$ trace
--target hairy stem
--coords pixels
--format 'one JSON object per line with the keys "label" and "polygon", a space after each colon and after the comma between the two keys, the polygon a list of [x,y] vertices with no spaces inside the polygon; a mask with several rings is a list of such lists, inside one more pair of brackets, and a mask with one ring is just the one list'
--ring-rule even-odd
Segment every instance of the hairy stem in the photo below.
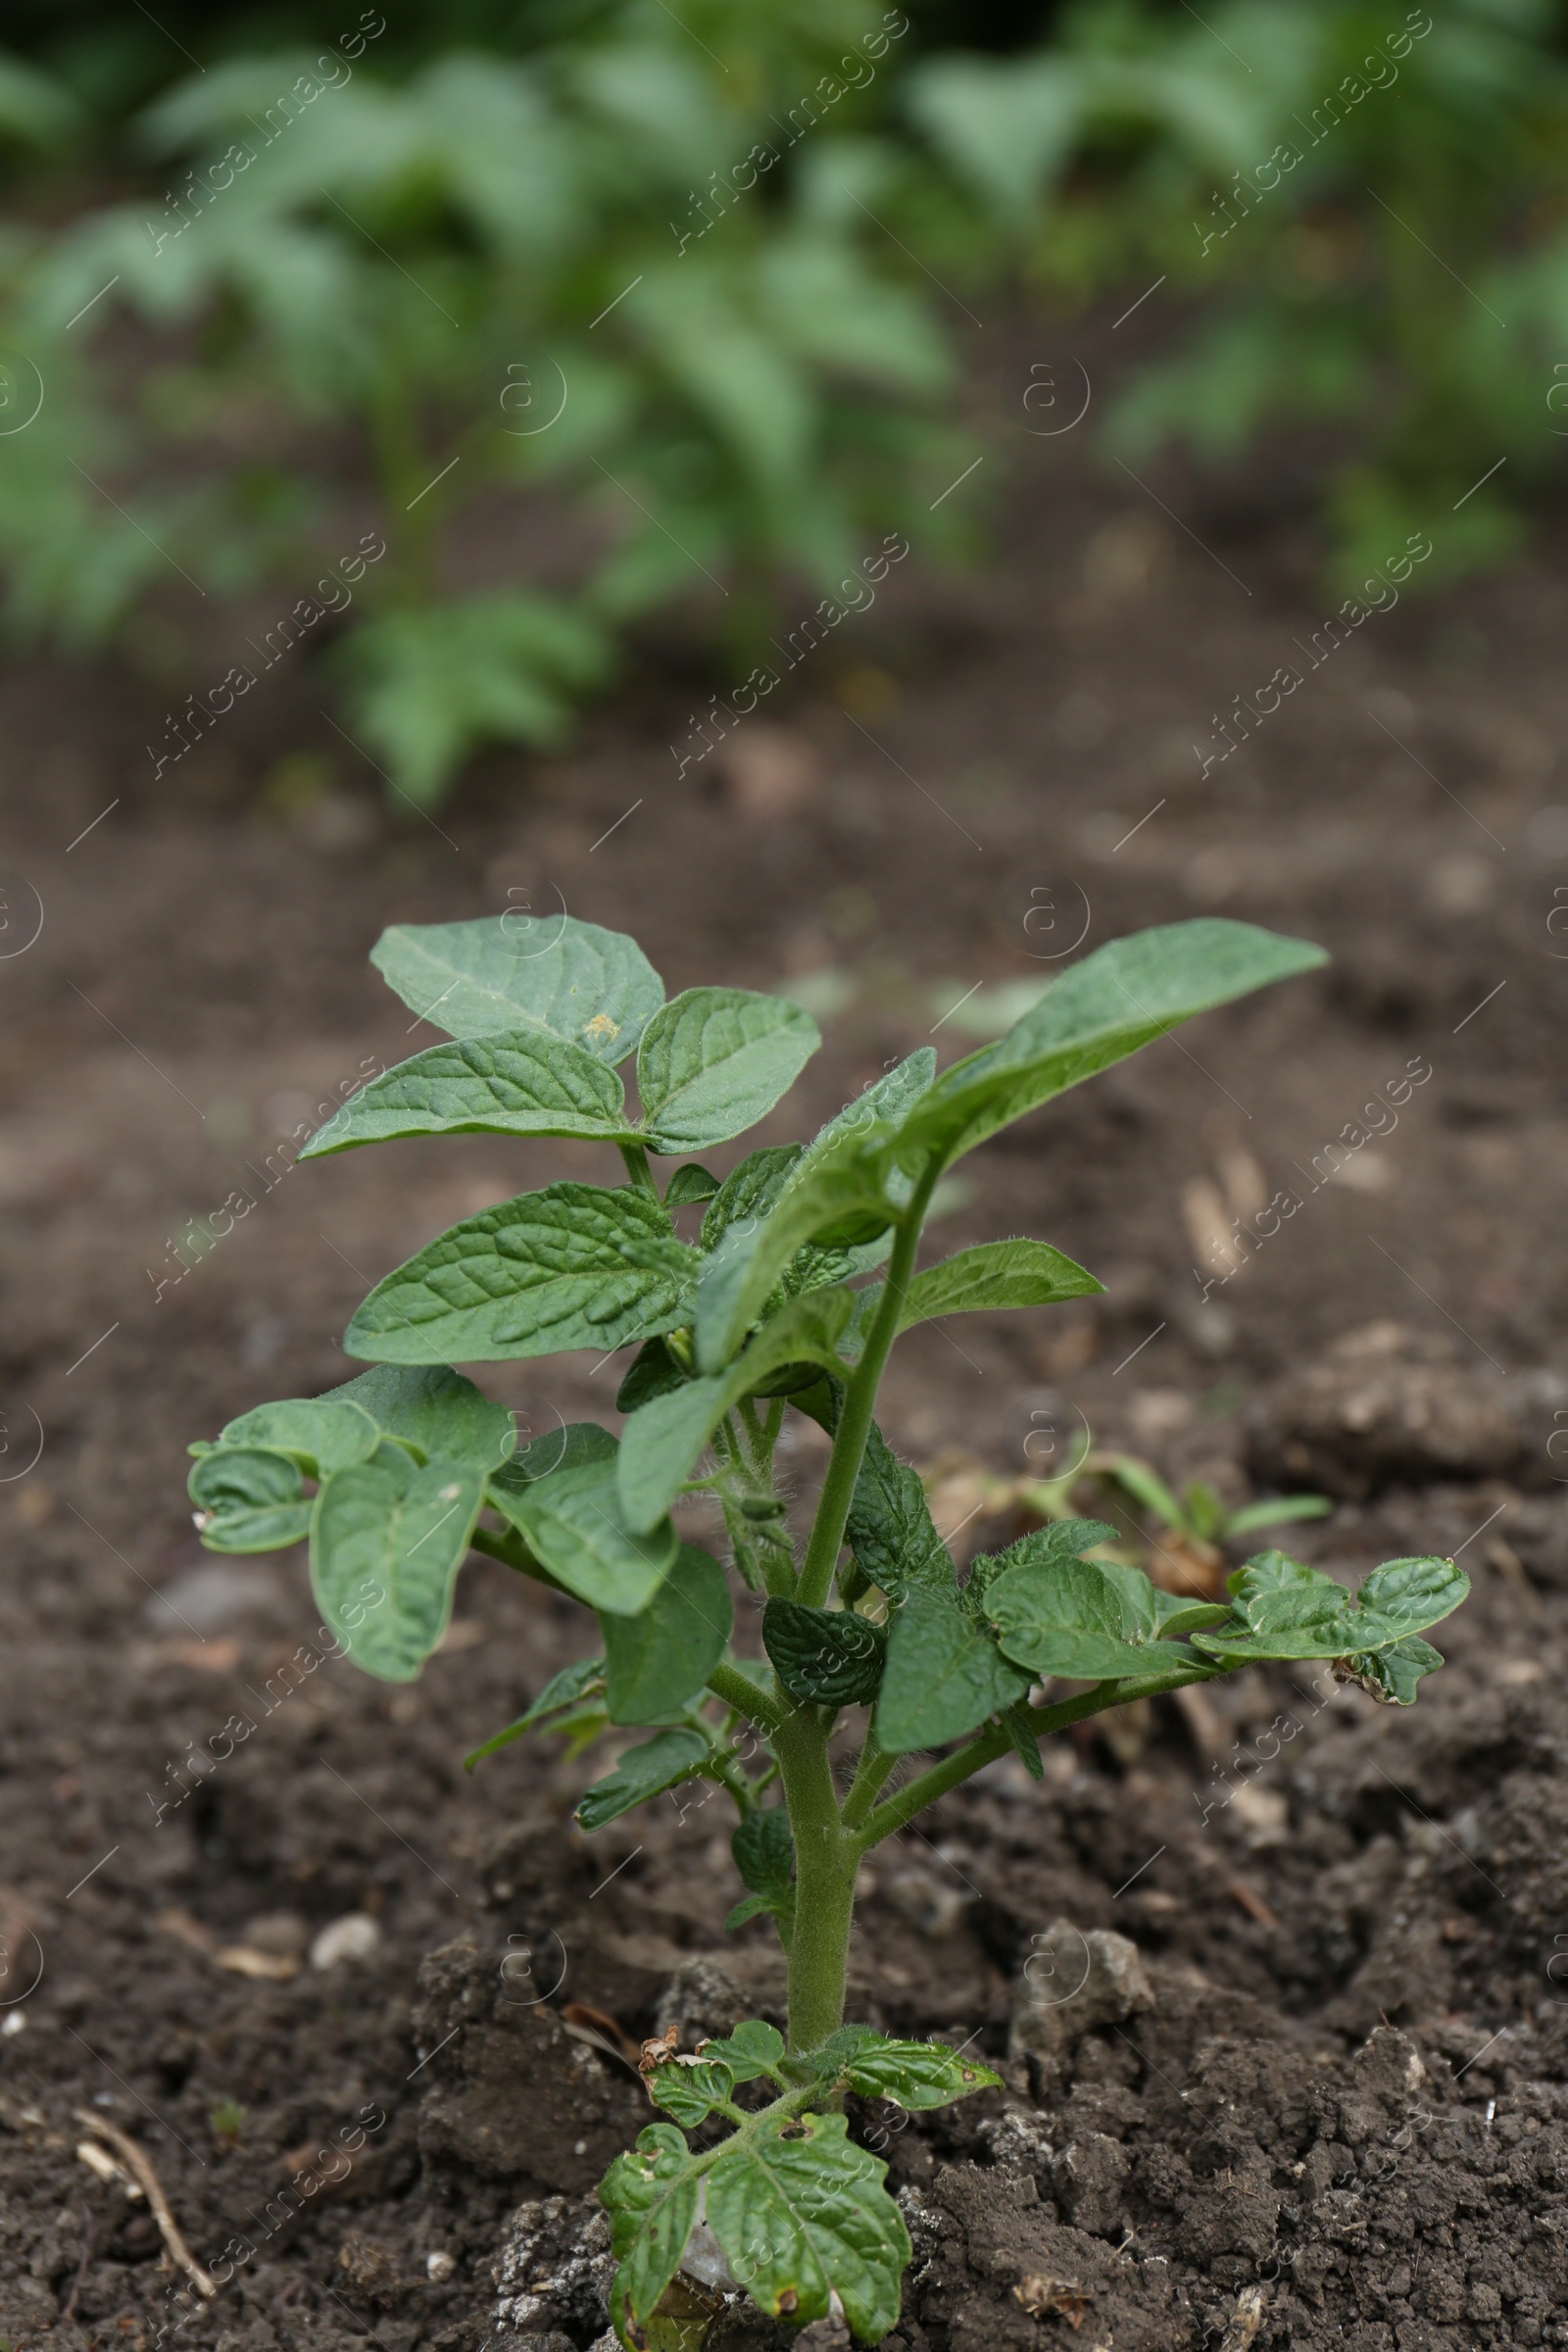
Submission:
{"label": "hairy stem", "polygon": [[633,1185],[653,1195],[656,1200],[661,1198],[649,1164],[646,1149],[642,1143],[634,1141],[620,1141],[617,1146]]}
{"label": "hairy stem", "polygon": [[[996,1724],[916,1778],[870,1813],[858,1833],[857,1843],[861,1852],[905,1827],[917,1813],[1006,1751],[1011,1743],[1005,1730]],[[1102,1684],[1070,1699],[1026,1711],[1030,1729],[1043,1738],[1103,1710],[1175,1690],[1186,1684],[1212,1679],[1225,1670],[1184,1667],[1157,1674]]]}
{"label": "hairy stem", "polygon": [[785,1718],[785,1711],[777,1702],[762,1691],[735,1666],[722,1662],[711,1668],[706,1687],[737,1715],[745,1718],[770,1737],[774,1735]]}
{"label": "hairy stem", "polygon": [[898,1757],[880,1750],[872,1728],[867,1734],[852,1787],[843,1808],[842,1817],[845,1827],[853,1831],[863,1825],[882,1787],[898,1761]]}
{"label": "hairy stem", "polygon": [[886,1360],[899,1327],[900,1312],[912,1271],[924,1215],[939,1173],[939,1163],[933,1157],[900,1220],[880,1300],[858,1365],[851,1377],[800,1583],[799,1598],[808,1605],[822,1607],[827,1600],[872,1420],[876,1395]]}
{"label": "hairy stem", "polygon": [[789,1954],[788,1988],[789,2036],[792,2049],[811,2048],[827,2038],[843,2022],[850,1936],[859,1853],[856,1840],[843,1828],[829,1764],[827,1724],[821,1709],[800,1706],[781,1722],[773,1737],[795,1838],[796,1881],[794,1928]]}

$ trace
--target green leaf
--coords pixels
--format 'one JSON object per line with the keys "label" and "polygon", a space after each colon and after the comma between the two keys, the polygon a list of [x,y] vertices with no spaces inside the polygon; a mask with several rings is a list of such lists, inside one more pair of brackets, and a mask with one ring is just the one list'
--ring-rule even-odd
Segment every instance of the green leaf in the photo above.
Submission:
{"label": "green leaf", "polygon": [[[342,649],[341,664],[350,677],[355,731],[382,755],[396,797],[421,810],[437,806],[464,759],[489,740],[555,747],[569,733],[575,703],[608,675],[612,660],[612,644],[597,617],[555,593],[548,597],[504,586],[421,606],[392,605],[361,622]],[[393,344],[383,343],[384,364],[392,365]]]}
{"label": "green leaf", "polygon": [[714,1251],[732,1225],[760,1219],[770,1212],[792,1170],[803,1156],[803,1146],[793,1143],[780,1146],[764,1147],[747,1155],[722,1183],[705,1214],[700,1237],[704,1252]]}
{"label": "green leaf", "polygon": [[634,1616],[646,1609],[676,1559],[680,1540],[666,1517],[635,1533],[623,1518],[613,1462],[603,1458],[516,1487],[493,1479],[489,1490],[494,1502],[555,1579],[568,1591],[597,1609],[617,1616]]}
{"label": "green leaf", "polygon": [[720,1190],[720,1180],[695,1161],[675,1170],[665,1191],[664,1198],[666,1208],[711,1200]]}
{"label": "green leaf", "polygon": [[1449,1559],[1429,1555],[1402,1557],[1381,1564],[1366,1577],[1356,1597],[1361,1613],[1374,1613],[1382,1623],[1398,1626],[1404,1634],[1414,1634],[1449,1615],[1469,1594],[1468,1577]]}
{"label": "green leaf", "polygon": [[373,1418],[357,1403],[326,1398],[285,1400],[258,1407],[227,1424],[220,1436],[223,1447],[256,1448],[284,1454],[310,1476],[323,1478],[371,1458],[381,1442],[380,1433]]}
{"label": "green leaf", "polygon": [[857,1481],[845,1535],[865,1583],[879,1587],[896,1603],[916,1590],[956,1597],[957,1586],[953,1560],[934,1526],[918,1474],[895,1456],[873,1422]]}
{"label": "green leaf", "polygon": [[722,2061],[729,2069],[736,2084],[766,2077],[783,2086],[788,2077],[781,2071],[786,2058],[786,2042],[776,2029],[762,2020],[746,2020],[737,2025],[728,2036],[710,2039],[702,2045],[702,2055]]}
{"label": "green leaf", "polygon": [[628,2322],[641,2322],[651,2316],[677,2269],[696,2221],[699,2183],[686,2140],[673,2125],[657,2122],[640,2132],[635,2150],[616,2157],[597,2192],[612,2221],[612,2249],[619,2264],[611,2307],[617,2330],[625,2342]]}
{"label": "green leaf", "polygon": [[436,1457],[492,1472],[508,1462],[516,1445],[515,1425],[510,1407],[486,1397],[473,1383],[447,1367],[376,1365],[330,1393],[329,1398],[353,1402],[370,1415],[383,1435],[410,1448],[421,1461]]}
{"label": "green leaf", "polygon": [[815,1022],[798,1006],[775,997],[728,988],[697,988],[664,1004],[649,1021],[638,1050],[638,1078],[644,1127],[652,1150],[676,1154],[722,1142],[754,1125],[783,1096],[821,1042]]}
{"label": "green leaf", "polygon": [[873,2034],[861,2034],[843,2072],[849,2086],[861,2096],[882,2098],[910,2112],[932,2111],[981,2088],[1002,2087],[1002,2078],[986,2066],[939,2042],[892,2039]]}
{"label": "green leaf", "polygon": [[681,1727],[662,1731],[652,1740],[626,1752],[611,1774],[591,1787],[577,1804],[574,1817],[585,1832],[592,1833],[641,1803],[671,1788],[701,1772],[710,1752],[700,1733]]}
{"label": "green leaf", "polygon": [[596,1689],[604,1688],[605,1661],[597,1658],[575,1661],[552,1678],[523,1715],[466,1756],[465,1769],[471,1773],[481,1761],[515,1741],[537,1727],[550,1728],[550,1718],[567,1713]]}
{"label": "green leaf", "polygon": [[1000,1711],[999,1718],[1012,1747],[1032,1779],[1043,1783],[1045,1774],[1039,1737],[1031,1727],[1025,1702],[1020,1700]]}
{"label": "green leaf", "polygon": [[1352,1653],[1339,1662],[1342,1668],[1374,1696],[1387,1703],[1409,1705],[1415,1703],[1419,1679],[1446,1664],[1443,1653],[1417,1636],[1401,1640],[1386,1649],[1373,1653]]}
{"label": "green leaf", "polygon": [[821,1154],[846,1137],[861,1133],[880,1121],[899,1125],[932,1085],[937,1059],[935,1048],[920,1048],[842,1108],[818,1133],[808,1150],[811,1155]]}
{"label": "green leaf", "polygon": [[1337,1658],[1386,1652],[1450,1614],[1469,1594],[1468,1577],[1451,1561],[1430,1556],[1396,1559],[1371,1572],[1354,1597],[1335,1582],[1278,1552],[1263,1555],[1231,1580],[1237,1594],[1238,1624],[1194,1634],[1194,1646],[1231,1666],[1263,1659]]}
{"label": "green leaf", "polygon": [[1325,953],[1315,946],[1222,918],[1200,918],[1145,931],[1110,942],[1068,969],[1002,1039],[949,1068],[916,1103],[900,1130],[900,1153],[937,1152],[946,1165],[1011,1121],[1124,1057],[1198,1013],[1326,962]]}
{"label": "green leaf", "polygon": [[1227,1588],[1242,1609],[1274,1592],[1317,1592],[1328,1607],[1336,1611],[1348,1604],[1349,1596],[1346,1587],[1330,1575],[1298,1560],[1276,1547],[1252,1556],[1227,1579]]}
{"label": "green leaf", "polygon": [[[757,1892],[749,1894],[732,1906],[724,1921],[724,1932],[729,1935],[759,1916],[777,1916],[782,1906],[782,1897]],[[793,1887],[788,1891],[793,1898]]]}
{"label": "green leaf", "polygon": [[844,1131],[825,1151],[815,1146],[791,1168],[770,1210],[754,1225],[749,1217],[731,1221],[719,1245],[704,1262],[699,1284],[695,1329],[699,1365],[709,1375],[722,1370],[740,1348],[751,1325],[760,1318],[772,1291],[802,1247],[815,1238],[858,1244],[874,1239],[892,1223],[897,1211],[884,1191],[883,1176],[890,1130],[873,1122],[868,1128]]}
{"label": "green leaf", "polygon": [[1180,1531],[1186,1524],[1186,1514],[1181,1503],[1172,1491],[1150,1466],[1136,1457],[1117,1454],[1104,1465],[1110,1476],[1148,1511],[1169,1528]]}
{"label": "green leaf", "polygon": [[491,1037],[531,1028],[579,1044],[606,1063],[616,1064],[630,1054],[663,999],[663,985],[633,939],[563,913],[522,917],[513,912],[447,925],[392,926],[378,940],[370,958],[410,1009],[457,1039]]}
{"label": "green leaf", "polygon": [[688,1381],[692,1376],[662,1337],[648,1341],[637,1353],[615,1396],[615,1410],[629,1415],[658,1397],[668,1395]]}
{"label": "green leaf", "polygon": [[367,1084],[315,1135],[298,1156],[304,1160],[373,1143],[416,1136],[473,1132],[614,1141],[633,1138],[636,1131],[624,1112],[624,1091],[616,1072],[586,1047],[541,1031],[462,1039],[435,1045]]}
{"label": "green leaf", "polygon": [[900,2210],[883,2187],[887,2165],[848,2139],[845,2116],[805,2114],[793,2121],[764,2121],[726,2143],[707,2174],[706,2216],[737,2278],[764,2313],[803,2325],[826,2316],[836,2290],[853,2332],[867,2343],[878,2342],[900,2316],[902,2275],[911,2250]]}
{"label": "green leaf", "polygon": [[697,2128],[712,2112],[730,2101],[735,2085],[729,2067],[706,2054],[698,2061],[676,2055],[656,2066],[647,2079],[650,2095],[687,2130]]}
{"label": "green leaf", "polygon": [[732,1630],[733,1610],[727,1580],[719,1563],[707,1550],[682,1543],[671,1567],[646,1608],[634,1616],[606,1613],[601,1620],[606,1648],[608,1705],[612,1720],[618,1725],[649,1725],[667,1720],[705,1688],[709,1674],[724,1653]]}
{"label": "green leaf", "polygon": [[696,1379],[640,1406],[629,1418],[622,1434],[619,1461],[620,1489],[628,1524],[636,1529],[651,1526],[666,1512],[724,1414],[786,1365],[804,1363],[841,1369],[834,1346],[853,1312],[853,1295],[842,1288],[814,1292],[789,1302],[761,1329],[727,1371],[713,1377]]}
{"label": "green leaf", "polygon": [[1025,1696],[1033,1677],[1004,1658],[989,1632],[977,1624],[958,1600],[917,1588],[897,1611],[890,1628],[887,1662],[876,1712],[876,1739],[886,1753],[904,1753],[960,1739],[990,1717]]}
{"label": "green leaf", "polygon": [[[760,1895],[771,1898],[788,1891],[792,1885],[794,1858],[793,1831],[787,1806],[779,1804],[752,1809],[742,1820],[731,1837],[732,1857],[744,1885]],[[773,2034],[772,2028],[759,2027],[762,2033]],[[737,2080],[751,2080],[751,2075],[736,2075]]]}
{"label": "green leaf", "polygon": [[442,1639],[449,1623],[456,1577],[467,1550],[484,1493],[483,1475],[469,1466],[434,1460],[420,1468],[392,1444],[381,1444],[373,1459],[337,1472],[327,1479],[317,1497],[311,1530],[311,1574],[318,1604],[357,1665],[385,1681],[411,1681]]}
{"label": "green leaf", "polygon": [[521,1446],[492,1477],[492,1484],[513,1492],[520,1492],[528,1486],[562,1471],[579,1469],[591,1464],[613,1463],[618,1449],[616,1437],[597,1423],[564,1424]]}
{"label": "green leaf", "polygon": [[900,1331],[922,1321],[958,1312],[1006,1309],[1051,1303],[1102,1292],[1103,1285],[1069,1258],[1046,1244],[1016,1238],[968,1249],[912,1278],[900,1309]]}
{"label": "green leaf", "polygon": [[198,1527],[204,1546],[223,1553],[248,1553],[284,1548],[304,1541],[309,1533],[312,1503],[304,1499],[299,1464],[279,1453],[222,1446],[196,1461],[188,1478],[188,1494],[198,1508]]}
{"label": "green leaf", "polygon": [[689,1321],[698,1253],[674,1238],[662,1203],[637,1187],[608,1190],[564,1181],[492,1207],[451,1229],[382,1281],[358,1309],[344,1341],[349,1352],[373,1359],[408,1363],[505,1360],[590,1347],[602,1353]]}
{"label": "green leaf", "polygon": [[1140,1570],[1093,1562],[1065,1553],[1059,1539],[1070,1526],[1083,1549],[1107,1538],[1102,1522],[1075,1522],[1039,1532],[1056,1544],[1026,1538],[1004,1554],[984,1583],[982,1606],[1005,1655],[1034,1676],[1057,1675],[1088,1682],[1152,1673],[1180,1663],[1182,1654],[1161,1643],[1167,1621],[1191,1606],[1177,1596],[1161,1593]]}
{"label": "green leaf", "polygon": [[762,1637],[781,1688],[795,1700],[837,1707],[874,1699],[882,1680],[887,1639],[882,1629],[851,1611],[814,1608],[783,1595],[772,1595],[764,1606]]}
{"label": "green leaf", "polygon": [[1227,1518],[1224,1531],[1226,1537],[1235,1537],[1269,1526],[1323,1517],[1332,1514],[1334,1505],[1328,1497],[1304,1494],[1280,1497],[1248,1505]]}

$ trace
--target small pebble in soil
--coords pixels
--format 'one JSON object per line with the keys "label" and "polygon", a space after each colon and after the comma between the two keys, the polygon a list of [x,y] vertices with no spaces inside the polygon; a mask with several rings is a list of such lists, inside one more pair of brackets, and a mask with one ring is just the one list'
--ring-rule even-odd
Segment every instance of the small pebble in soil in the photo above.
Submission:
{"label": "small pebble in soil", "polygon": [[452,2278],[457,2269],[456,2258],[449,2252],[440,2249],[431,2251],[427,2256],[425,2265],[427,2276],[432,2283],[441,2284]]}

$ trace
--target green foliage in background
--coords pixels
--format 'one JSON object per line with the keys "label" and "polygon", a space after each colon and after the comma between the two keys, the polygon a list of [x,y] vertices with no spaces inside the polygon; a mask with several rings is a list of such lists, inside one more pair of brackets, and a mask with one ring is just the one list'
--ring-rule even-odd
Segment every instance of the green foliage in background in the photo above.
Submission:
{"label": "green foliage in background", "polygon": [[[25,416],[34,370],[45,393],[37,419],[0,437],[0,539],[13,622],[82,645],[129,623],[155,592],[161,609],[268,589],[289,645],[332,612],[350,725],[409,799],[429,805],[478,741],[555,742],[581,697],[610,675],[624,628],[677,604],[745,662],[841,583],[889,522],[920,514],[963,462],[961,442],[936,417],[952,366],[897,249],[845,190],[844,130],[880,98],[907,19],[855,0],[805,0],[756,13],[699,5],[685,29],[650,0],[632,0],[527,63],[454,52],[396,86],[377,76],[377,12],[325,49],[217,66],[167,91],[135,127],[167,178],[154,197],[90,211],[65,227],[13,227],[0,254],[12,422]],[[355,541],[343,483],[368,479],[388,558],[346,599],[315,576]],[[442,563],[449,523],[483,515],[483,572],[458,579]],[[586,519],[590,560],[562,559],[560,502]],[[27,107],[0,82],[0,118]]]}
{"label": "green foliage in background", "polygon": [[[1568,436],[1568,87],[1549,0],[1459,0],[1435,12],[1348,0],[1227,0],[1202,15],[1135,0],[1084,0],[1021,55],[920,53],[920,24],[873,0],[697,0],[674,16],[657,0],[611,0],[588,10],[477,11],[467,49],[368,8],[311,50],[211,59],[117,123],[149,65],[97,20],[37,62],[0,61],[0,146],[26,197],[0,235],[0,570],[12,632],[81,648],[118,634],[184,698],[162,760],[177,760],[275,660],[328,650],[346,728],[408,800],[429,807],[483,742],[555,743],[616,671],[629,634],[675,626],[715,650],[733,677],[863,600],[855,568],[893,524],[940,556],[963,544],[962,502],[936,503],[978,452],[957,424],[959,290],[1000,283],[1051,306],[1149,295],[1124,336],[1156,338],[1165,356],[1126,372],[1101,446],[1136,468],[1170,442],[1220,466],[1269,434],[1296,490],[1318,485],[1338,583],[1353,590],[1416,530],[1432,538],[1428,585],[1499,559],[1519,543],[1521,505]],[[194,650],[237,598],[262,663],[234,621],[230,676],[215,696]],[[91,177],[105,168],[142,195],[104,205]],[[386,553],[341,577],[368,521]]]}
{"label": "green foliage in background", "polygon": [[[1036,285],[1078,300],[1110,287],[1130,300],[1162,278],[1135,334],[1173,300],[1191,319],[1173,354],[1143,368],[1115,406],[1102,447],[1134,465],[1172,440],[1211,465],[1244,451],[1271,426],[1315,454],[1350,447],[1329,469],[1327,514],[1337,583],[1351,591],[1416,529],[1429,531],[1437,553],[1428,585],[1505,556],[1521,538],[1520,506],[1568,428],[1568,245],[1563,223],[1568,89],[1551,0],[1460,0],[1430,10],[1378,0],[1232,0],[1197,15],[1128,0],[1083,0],[1062,17],[1053,47],[1024,59],[934,59],[917,70],[908,111]],[[1507,466],[1484,490],[1472,487],[1503,459]]]}

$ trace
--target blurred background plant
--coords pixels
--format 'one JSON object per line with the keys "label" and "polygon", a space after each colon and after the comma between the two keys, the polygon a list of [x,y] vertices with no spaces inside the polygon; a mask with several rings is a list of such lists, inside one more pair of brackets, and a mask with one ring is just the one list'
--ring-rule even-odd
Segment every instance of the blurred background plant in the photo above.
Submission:
{"label": "blurred background plant", "polygon": [[[1102,447],[1135,465],[1168,442],[1223,468],[1280,426],[1309,438],[1330,573],[1344,591],[1420,527],[1437,549],[1426,582],[1501,559],[1521,535],[1520,499],[1556,457],[1553,386],[1568,407],[1568,240],[1562,216],[1568,87],[1546,0],[1457,0],[1433,14],[1332,0],[1236,0],[1208,11],[1102,0],[1052,12],[874,7],[865,0],[628,0],[358,14],[325,38],[300,15],[50,8],[19,0],[0,84],[12,201],[0,245],[0,564],[10,628],[74,650],[115,638],[165,683],[187,686],[214,609],[283,612],[270,657],[320,622],[344,724],[406,799],[431,807],[483,741],[561,742],[579,704],[612,677],[628,633],[670,632],[742,676],[894,527],[941,559],[966,552],[959,507],[935,500],[974,458],[944,287],[993,286],[1054,314],[1158,290]],[[369,522],[388,550],[343,598],[310,591]],[[214,723],[210,707],[187,693],[186,731]]]}

